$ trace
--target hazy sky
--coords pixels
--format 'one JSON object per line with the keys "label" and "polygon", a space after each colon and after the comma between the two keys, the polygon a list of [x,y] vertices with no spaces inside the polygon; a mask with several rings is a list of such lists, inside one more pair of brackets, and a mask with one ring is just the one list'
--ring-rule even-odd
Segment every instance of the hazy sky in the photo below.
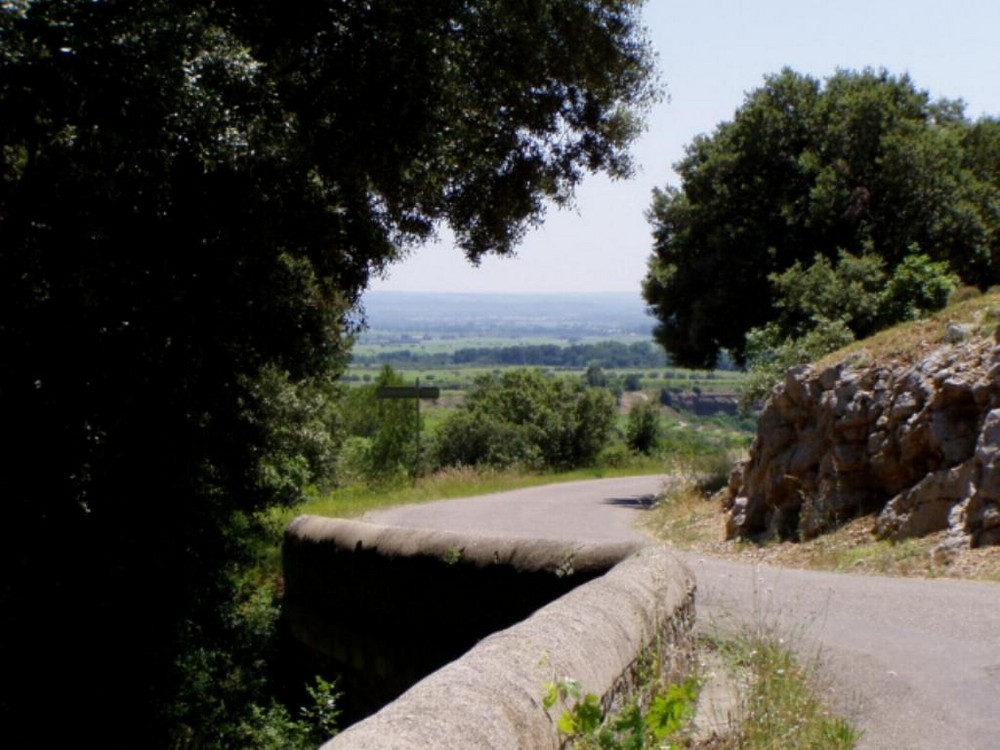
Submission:
{"label": "hazy sky", "polygon": [[377,290],[453,292],[559,292],[638,291],[651,249],[650,227],[644,216],[654,187],[678,183],[671,167],[696,135],[711,132],[719,122],[730,119],[746,93],[762,85],[764,76],[786,67],[824,79],[838,69],[886,68],[893,74],[909,73],[917,86],[936,98],[964,99],[969,117],[1000,114],[1000,1],[988,0],[648,0],[643,15],[659,59],[660,74],[669,98],[650,112],[647,131],[632,149],[639,167],[632,180],[614,182],[592,175],[578,188],[576,210],[550,210],[542,227],[527,236],[514,259],[486,258],[478,268],[469,265],[443,234],[439,242],[422,247],[370,287]]}

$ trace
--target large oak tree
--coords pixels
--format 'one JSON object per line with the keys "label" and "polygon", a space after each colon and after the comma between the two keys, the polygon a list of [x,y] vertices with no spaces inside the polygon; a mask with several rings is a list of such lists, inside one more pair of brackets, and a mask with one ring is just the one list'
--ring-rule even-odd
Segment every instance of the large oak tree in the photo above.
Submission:
{"label": "large oak tree", "polygon": [[566,202],[584,172],[629,173],[627,146],[653,93],[650,52],[638,20],[640,0],[327,0],[295,4],[270,0],[13,0],[0,4],[0,400],[7,439],[0,487],[5,525],[0,596],[0,724],[9,747],[52,746],[68,738],[95,738],[103,747],[153,747],[166,743],[160,708],[170,702],[179,644],[209,632],[224,590],[220,574],[241,548],[240,518],[297,497],[303,469],[274,393],[335,374],[346,350],[358,297],[372,276],[447,225],[470,260],[511,251],[527,227],[540,221],[547,201]]}
{"label": "large oak tree", "polygon": [[998,129],[996,120],[967,121],[960,102],[934,101],[908,78],[881,71],[840,71],[823,82],[786,69],[749,94],[731,121],[721,123],[711,135],[696,138],[677,167],[682,185],[656,191],[650,214],[655,240],[643,292],[659,322],[656,338],[680,365],[712,366],[723,349],[743,361],[746,332],[775,319],[780,313],[771,279],[798,264],[809,266],[817,256],[835,261],[841,252],[878,257],[890,272],[906,256],[920,252],[949,265],[965,283],[986,286],[1000,282],[1000,181],[997,177]]}

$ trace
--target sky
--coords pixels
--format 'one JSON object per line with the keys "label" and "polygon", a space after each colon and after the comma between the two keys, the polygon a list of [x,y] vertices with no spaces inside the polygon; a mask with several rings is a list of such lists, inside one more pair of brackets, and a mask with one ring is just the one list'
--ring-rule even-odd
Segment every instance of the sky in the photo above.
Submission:
{"label": "sky", "polygon": [[1000,2],[993,0],[662,0],[648,0],[642,15],[658,59],[660,76],[667,95],[647,116],[647,130],[631,149],[638,168],[630,180],[612,181],[600,175],[586,178],[577,190],[575,207],[567,210],[549,209],[543,226],[529,233],[513,258],[485,258],[478,267],[471,266],[443,232],[439,241],[419,248],[370,286],[372,290],[480,293],[639,292],[652,247],[651,228],[645,217],[654,187],[680,184],[671,166],[683,157],[685,148],[698,134],[710,134],[720,122],[730,120],[747,93],[762,86],[765,76],[787,67],[823,80],[841,69],[884,68],[896,75],[908,73],[918,88],[929,91],[933,98],[963,99],[968,117],[1000,116]]}

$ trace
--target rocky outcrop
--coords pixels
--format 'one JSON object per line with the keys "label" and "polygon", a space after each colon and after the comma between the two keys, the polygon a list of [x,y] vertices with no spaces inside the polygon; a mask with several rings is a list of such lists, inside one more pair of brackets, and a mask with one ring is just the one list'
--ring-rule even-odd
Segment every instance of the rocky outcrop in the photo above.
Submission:
{"label": "rocky outcrop", "polygon": [[863,353],[823,369],[804,367],[790,371],[765,404],[749,460],[734,472],[725,499],[728,537],[810,539],[849,518],[877,512],[876,533],[893,540],[949,529],[948,545],[976,546],[1000,543],[1000,347],[995,337],[975,337],[966,329],[952,331],[950,326],[941,344],[918,358],[899,357],[867,362]]}

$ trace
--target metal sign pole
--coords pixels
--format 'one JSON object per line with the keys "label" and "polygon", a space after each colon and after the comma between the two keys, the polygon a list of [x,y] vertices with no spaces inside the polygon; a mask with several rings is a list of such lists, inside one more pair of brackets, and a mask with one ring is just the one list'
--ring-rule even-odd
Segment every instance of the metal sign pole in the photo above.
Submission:
{"label": "metal sign pole", "polygon": [[418,396],[415,400],[416,415],[415,434],[415,451],[413,473],[414,479],[418,478],[420,466],[420,452],[421,446],[420,433],[421,429],[420,416],[420,400],[419,396],[420,390],[420,381],[418,377],[416,380],[416,388]]}
{"label": "metal sign pole", "polygon": [[421,387],[418,377],[415,386],[382,386],[377,392],[377,398],[383,398],[402,399],[413,398],[416,403],[415,449],[416,453],[414,461],[414,476],[419,472],[421,443],[420,434],[420,399],[436,399],[440,397],[440,389],[436,387]]}

